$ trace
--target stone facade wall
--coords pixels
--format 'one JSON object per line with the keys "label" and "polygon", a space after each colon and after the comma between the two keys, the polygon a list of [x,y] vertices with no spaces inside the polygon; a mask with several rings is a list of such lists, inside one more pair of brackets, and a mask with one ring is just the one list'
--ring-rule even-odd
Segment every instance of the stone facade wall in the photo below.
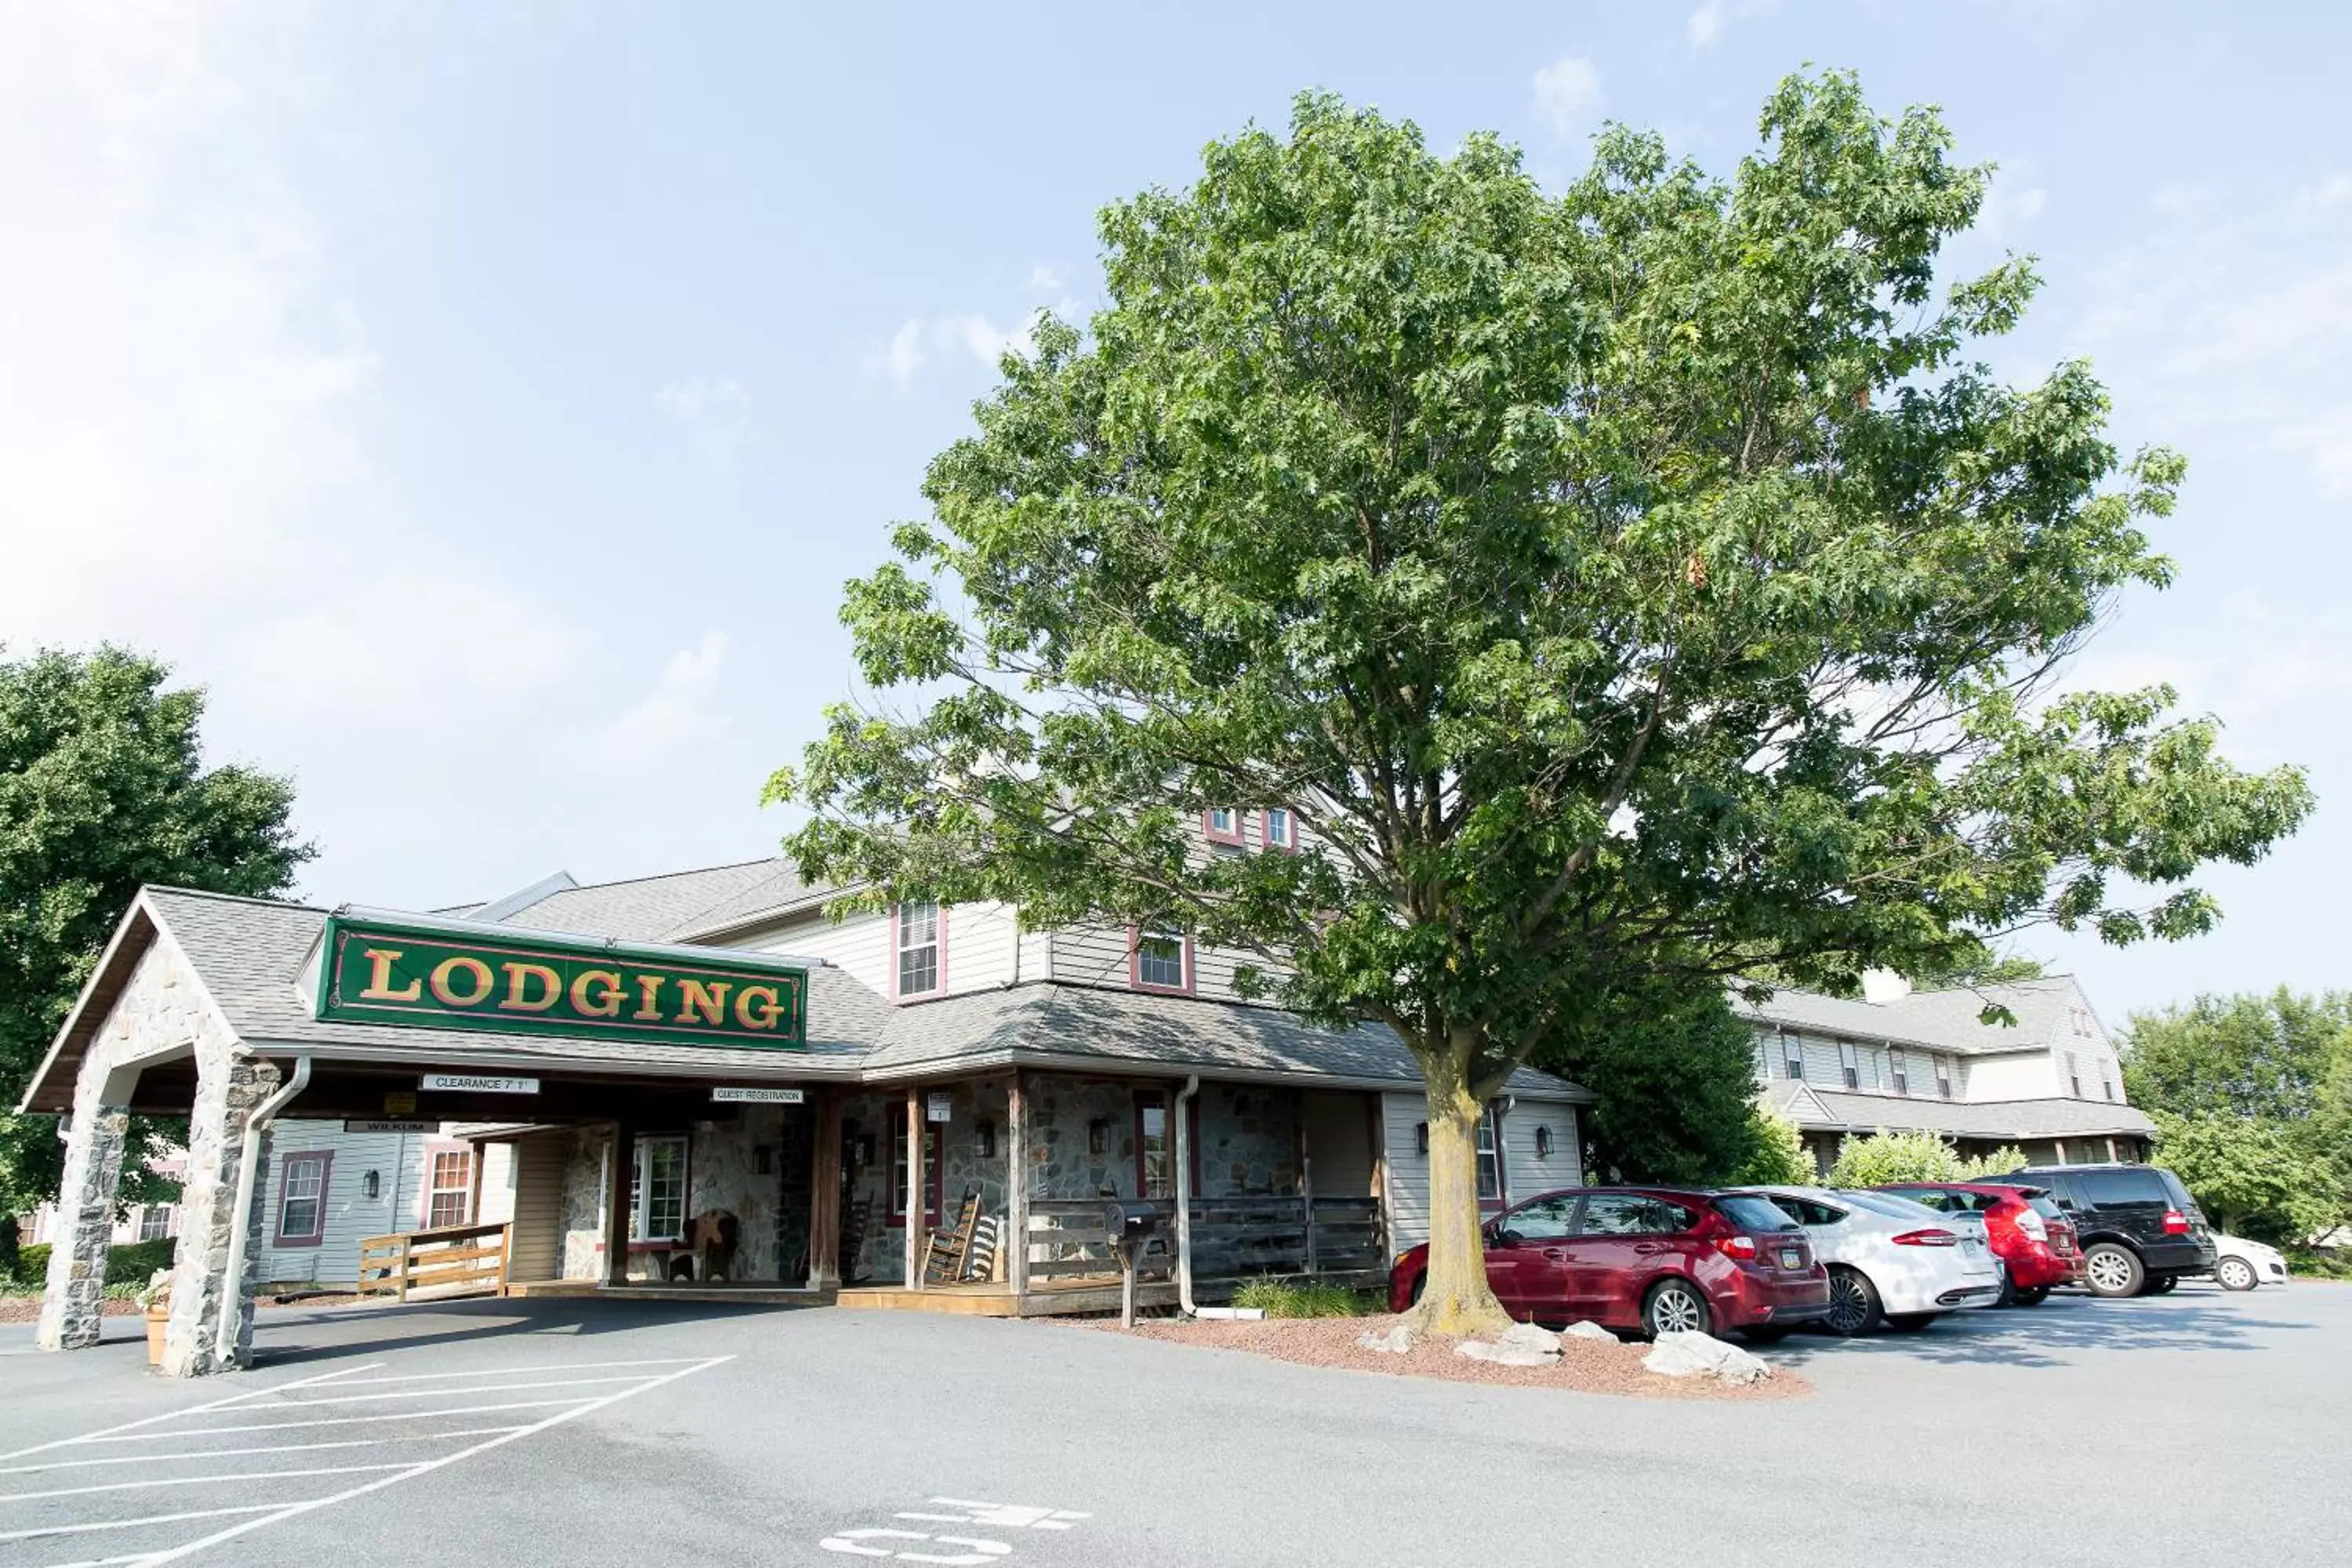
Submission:
{"label": "stone facade wall", "polygon": [[1296,1195],[1299,1193],[1298,1093],[1293,1090],[1254,1085],[1203,1083],[1198,1092],[1200,1154],[1198,1169],[1202,1196]]}
{"label": "stone facade wall", "polygon": [[602,1279],[604,1226],[605,1155],[611,1140],[601,1129],[575,1129],[569,1137],[561,1204],[562,1233],[562,1279],[589,1280]]}
{"label": "stone facade wall", "polygon": [[[1009,1080],[1000,1077],[924,1088],[923,1096],[943,1091],[950,1095],[950,1120],[938,1125],[943,1170],[939,1184],[941,1224],[951,1223],[965,1189],[978,1187],[981,1214],[1003,1216],[1007,1205]],[[850,1095],[844,1101],[845,1164],[852,1160],[861,1139],[871,1139],[873,1157],[847,1173],[844,1216],[861,1198],[871,1207],[852,1276],[871,1282],[894,1282],[904,1279],[904,1227],[890,1222],[893,1138],[905,1118],[905,1090],[896,1089]],[[992,1130],[994,1153],[980,1153],[980,1126],[984,1119]]]}

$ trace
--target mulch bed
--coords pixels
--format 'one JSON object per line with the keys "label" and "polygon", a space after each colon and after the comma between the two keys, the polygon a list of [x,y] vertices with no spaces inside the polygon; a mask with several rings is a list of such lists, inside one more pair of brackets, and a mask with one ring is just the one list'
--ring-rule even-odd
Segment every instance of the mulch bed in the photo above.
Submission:
{"label": "mulch bed", "polygon": [[[1809,1382],[1782,1367],[1763,1383],[1747,1387],[1728,1386],[1710,1377],[1671,1378],[1648,1372],[1641,1365],[1647,1345],[1565,1337],[1559,1363],[1543,1367],[1511,1367],[1456,1354],[1454,1340],[1428,1335],[1402,1356],[1370,1351],[1357,1343],[1360,1335],[1384,1332],[1398,1321],[1392,1316],[1284,1320],[1142,1320],[1131,1332],[1134,1337],[1256,1354],[1302,1364],[1439,1380],[1638,1396],[1755,1402],[1801,1396],[1813,1391]],[[1045,1321],[1121,1333],[1116,1319],[1059,1318]]]}

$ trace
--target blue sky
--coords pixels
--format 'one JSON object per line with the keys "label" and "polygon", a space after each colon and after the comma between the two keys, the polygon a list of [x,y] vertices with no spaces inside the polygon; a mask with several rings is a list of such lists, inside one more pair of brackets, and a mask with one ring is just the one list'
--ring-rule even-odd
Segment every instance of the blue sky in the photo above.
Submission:
{"label": "blue sky", "polygon": [[1955,267],[2032,250],[2050,281],[2034,316],[1993,357],[2020,380],[2087,353],[2115,391],[2118,438],[2179,445],[2192,459],[2183,507],[2160,539],[2183,569],[2170,594],[2136,595],[2082,661],[2081,685],[2175,680],[2192,708],[2220,712],[2241,761],[2307,763],[2324,799],[2314,824],[2269,864],[2210,878],[2230,918],[2201,942],[2123,952],[2042,935],[2022,948],[2084,975],[2109,1019],[2207,989],[2345,984],[2340,889],[2352,876],[2352,154],[2340,77],[2352,26],[2336,6],[1785,5],[1696,0],[1679,6],[1199,6],[1121,16],[1112,8],[407,5],[9,6],[0,27],[0,637],[15,647],[127,641],[211,688],[213,750],[296,774],[301,826],[322,847],[303,890],[324,900],[417,905],[492,895],[560,868],[595,880],[768,853],[789,823],[755,806],[759,783],[850,689],[838,585],[868,566],[1032,310],[1085,310],[1098,287],[1092,215],[1108,199],[1191,177],[1200,147],[1320,86],[1417,121],[1440,147],[1485,128],[1522,142],[1538,174],[1565,179],[1604,115],[1664,131],[1675,149],[1727,174],[1773,81],[1803,63],[1854,67],[1881,108],[1941,103],[1967,155],[2002,165],[1985,222]]}

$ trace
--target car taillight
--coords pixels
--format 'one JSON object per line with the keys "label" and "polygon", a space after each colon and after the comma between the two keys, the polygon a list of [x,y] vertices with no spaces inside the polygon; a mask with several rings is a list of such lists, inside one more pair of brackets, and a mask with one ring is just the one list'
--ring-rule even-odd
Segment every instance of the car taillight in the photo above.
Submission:
{"label": "car taillight", "polygon": [[2048,1228],[2042,1215],[2037,1212],[2029,1207],[2018,1213],[2014,1222],[2021,1232],[2035,1240],[2046,1242],[2049,1237]]}
{"label": "car taillight", "polygon": [[1714,1237],[1713,1244],[1718,1253],[1738,1261],[1754,1261],[1759,1256],[1759,1247],[1754,1237],[1743,1234]]}
{"label": "car taillight", "polygon": [[2189,1220],[2183,1212],[2176,1208],[2169,1208],[2164,1213],[2162,1224],[2164,1232],[2168,1235],[2188,1234],[2190,1228]]}
{"label": "car taillight", "polygon": [[1892,1238],[1895,1244],[1905,1246],[1949,1247],[1958,1245],[1959,1238],[1954,1232],[1939,1228],[1925,1228],[1899,1234]]}

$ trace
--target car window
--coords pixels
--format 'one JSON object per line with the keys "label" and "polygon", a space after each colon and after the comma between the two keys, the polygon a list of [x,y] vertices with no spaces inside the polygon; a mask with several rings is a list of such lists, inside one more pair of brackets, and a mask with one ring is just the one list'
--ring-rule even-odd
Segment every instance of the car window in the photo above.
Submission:
{"label": "car window", "polygon": [[1592,1194],[1586,1201],[1580,1235],[1594,1237],[1675,1234],[1689,1228],[1696,1217],[1686,1207],[1667,1201],[1641,1194]]}
{"label": "car window", "polygon": [[1948,1210],[1958,1195],[1939,1189],[1901,1187],[1890,1189],[1891,1195],[1901,1196],[1938,1210]]}
{"label": "car window", "polygon": [[1502,1219],[1499,1228],[1502,1233],[1530,1240],[1566,1238],[1572,1235],[1576,1198],[1570,1194],[1535,1199],[1510,1212]]}
{"label": "car window", "polygon": [[1853,1192],[1841,1194],[1858,1205],[1884,1216],[1917,1223],[1937,1217],[1939,1212],[1927,1205],[1895,1194],[1872,1192]]}
{"label": "car window", "polygon": [[2158,1168],[2154,1172],[2165,1188],[2173,1205],[2185,1210],[2194,1209],[2195,1205],[2193,1200],[2174,1173],[2168,1170]]}
{"label": "car window", "polygon": [[2076,1172],[2074,1178],[2082,1200],[2094,1206],[2104,1207],[2128,1205],[2167,1205],[2172,1201],[2156,1173],[2144,1169]]}
{"label": "car window", "polygon": [[2024,1199],[2031,1208],[2045,1219],[2064,1218],[2063,1212],[2052,1198],[2042,1195],[2036,1195]]}
{"label": "car window", "polygon": [[1727,1220],[1739,1229],[1749,1231],[1775,1231],[1791,1228],[1798,1223],[1774,1201],[1750,1194],[1727,1194],[1712,1200],[1716,1210]]}
{"label": "car window", "polygon": [[1789,1194],[1778,1194],[1769,1199],[1774,1206],[1787,1213],[1807,1226],[1832,1226],[1842,1224],[1850,1216],[1849,1212],[1817,1201]]}

